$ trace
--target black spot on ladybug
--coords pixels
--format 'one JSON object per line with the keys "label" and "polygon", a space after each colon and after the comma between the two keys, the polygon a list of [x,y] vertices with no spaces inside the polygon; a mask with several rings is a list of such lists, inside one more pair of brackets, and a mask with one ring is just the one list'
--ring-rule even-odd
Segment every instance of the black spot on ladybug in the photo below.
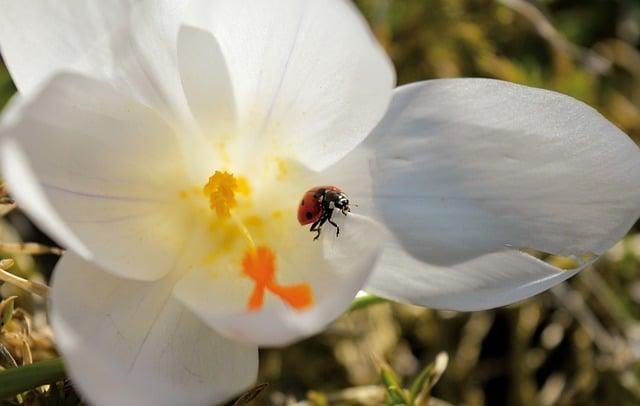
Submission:
{"label": "black spot on ladybug", "polygon": [[304,206],[305,205],[305,201],[303,199],[301,202],[301,206]]}
{"label": "black spot on ladybug", "polygon": [[313,215],[311,212],[307,211],[305,214],[305,215],[308,220],[312,219]]}

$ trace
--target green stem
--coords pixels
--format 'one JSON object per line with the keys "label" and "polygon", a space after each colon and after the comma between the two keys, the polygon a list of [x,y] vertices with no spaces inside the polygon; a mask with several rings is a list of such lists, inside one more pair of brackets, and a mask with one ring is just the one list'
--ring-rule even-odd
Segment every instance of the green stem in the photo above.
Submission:
{"label": "green stem", "polygon": [[371,294],[367,294],[358,297],[353,301],[349,309],[349,312],[362,309],[368,307],[372,305],[386,302],[387,300],[383,298]]}
{"label": "green stem", "polygon": [[16,368],[11,368],[4,371],[0,372],[0,400],[9,398],[42,385],[51,384],[66,378],[63,362],[61,358],[56,358]]}

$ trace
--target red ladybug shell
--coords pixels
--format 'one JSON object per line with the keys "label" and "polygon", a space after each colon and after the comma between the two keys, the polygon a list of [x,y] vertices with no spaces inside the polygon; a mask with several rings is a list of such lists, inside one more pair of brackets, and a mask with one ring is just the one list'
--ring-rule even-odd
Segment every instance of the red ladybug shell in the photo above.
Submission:
{"label": "red ladybug shell", "polygon": [[335,191],[338,192],[342,192],[342,190],[334,186],[319,186],[311,189],[306,192],[303,197],[300,205],[298,208],[298,220],[301,225],[306,225],[314,223],[319,220],[323,213],[323,209],[322,205],[315,196],[316,192],[322,189]]}

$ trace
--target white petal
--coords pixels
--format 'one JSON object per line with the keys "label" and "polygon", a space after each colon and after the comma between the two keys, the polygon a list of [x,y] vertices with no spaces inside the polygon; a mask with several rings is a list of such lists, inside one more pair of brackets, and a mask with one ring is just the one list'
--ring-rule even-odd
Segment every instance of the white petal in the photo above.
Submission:
{"label": "white petal", "polygon": [[180,29],[191,20],[191,15],[198,15],[200,8],[195,6],[196,2],[177,2],[173,0],[143,0],[138,3],[131,13],[127,30],[120,35],[122,39],[115,45],[122,48],[121,52],[124,56],[117,58],[114,62],[118,68],[125,71],[124,75],[126,79],[132,77],[137,81],[140,72],[155,92],[154,96],[157,100],[148,102],[169,117],[174,117],[183,128],[190,129],[192,123],[192,119],[182,86],[179,67],[177,45]]}
{"label": "white petal", "polygon": [[372,171],[374,182],[374,199],[387,223],[408,250],[417,257],[431,263],[446,264],[511,247],[531,249],[561,255],[601,254],[625,234],[640,214],[640,150],[627,136],[591,108],[571,98],[552,92],[493,80],[473,79],[457,79],[424,82],[399,89],[388,114],[368,143],[376,155]]}
{"label": "white petal", "polygon": [[[227,153],[228,139],[236,134],[236,124],[235,105],[232,87],[224,58],[216,39],[207,31],[189,26],[182,26],[178,35],[177,54],[181,83],[194,123],[191,130],[181,137],[182,146],[188,159],[190,176],[195,184],[204,184],[212,173],[224,166],[230,170]],[[242,150],[249,150],[248,146],[242,145]]]}
{"label": "white petal", "polygon": [[581,257],[601,254],[625,234],[640,214],[640,151],[627,136],[591,108],[567,96],[499,81],[478,79],[457,79],[425,82],[399,88],[389,112],[366,146],[375,157],[372,161],[373,195],[379,213],[405,249],[416,259],[385,261],[399,266],[379,266],[371,282],[374,291],[383,295],[431,306],[467,309],[491,307],[528,297],[571,275],[514,251],[528,249],[559,255]]}
{"label": "white petal", "polygon": [[20,92],[24,94],[31,94],[53,76],[62,72],[76,72],[108,82],[146,103],[168,111],[160,82],[154,82],[153,66],[146,63],[138,50],[134,35],[129,25],[132,14],[143,3],[139,0],[117,0],[109,3],[98,0],[73,0],[62,2],[43,0],[0,0],[0,6],[3,11],[0,15],[0,45],[5,62]]}
{"label": "white petal", "polygon": [[110,83],[122,91],[181,123],[189,120],[188,109],[180,84],[176,55],[176,45],[179,26],[186,21],[190,9],[187,5],[170,1],[117,0],[106,2],[99,0],[71,0],[63,2],[48,0],[0,0],[0,45],[3,57],[20,92],[24,94],[33,93],[51,77],[62,72],[75,72]]}
{"label": "white petal", "polygon": [[210,10],[201,12],[200,26],[211,31],[217,39],[229,69],[237,104],[238,120],[246,126],[244,130],[252,143],[268,148],[271,142],[288,149],[307,166],[316,169],[324,168],[339,159],[361,142],[382,117],[388,105],[395,80],[395,76],[392,65],[371,34],[363,18],[349,1],[341,0],[268,0],[257,2],[248,0],[226,1],[207,1],[202,2]]}
{"label": "white petal", "polygon": [[420,305],[432,308],[465,311],[483,310],[506,305],[529,297],[542,292],[574,275],[590,263],[584,263],[575,269],[567,270],[560,270],[538,259],[518,251],[505,251],[488,254],[447,267],[427,264],[410,256],[398,244],[388,243],[383,250],[366,290],[371,293],[400,302]]}
{"label": "white petal", "polygon": [[295,310],[267,290],[265,294],[264,307],[258,311],[247,311],[248,300],[254,287],[253,280],[242,276],[241,259],[230,265],[231,270],[202,267],[194,270],[177,285],[174,294],[206,322],[223,335],[244,342],[265,346],[283,346],[303,337],[317,333],[346,310],[368,278],[378,253],[378,239],[380,226],[368,219],[354,215],[347,216],[337,215],[334,218],[341,228],[340,236],[336,237],[334,229],[327,224],[323,229],[323,235],[319,241],[313,242],[314,235],[296,223],[294,227],[283,226],[284,238],[281,245],[271,246],[276,255],[276,281],[285,287],[303,283],[310,285],[313,296],[313,304],[307,309]]}
{"label": "white petal", "polygon": [[58,71],[73,69],[86,73],[102,72],[110,68],[116,52],[111,45],[110,41],[112,34],[122,29],[128,23],[131,10],[139,1],[135,0],[117,0],[106,2],[99,0],[72,0],[63,2],[44,0],[0,0],[0,43],[3,58],[8,67],[19,90],[24,93],[30,93]]}
{"label": "white petal", "polygon": [[[178,45],[178,58],[182,85],[190,107],[193,114],[200,124],[202,131],[209,135],[224,136],[234,129],[236,120],[235,113],[235,102],[231,82],[224,58],[215,37],[207,31],[193,27],[183,26],[179,32]],[[213,130],[214,134],[210,134]]]}
{"label": "white petal", "polygon": [[183,242],[184,231],[192,220],[182,217],[178,208],[180,188],[187,186],[182,159],[173,131],[162,119],[147,108],[119,94],[111,88],[87,78],[71,75],[56,77],[33,101],[16,101],[7,115],[1,134],[14,142],[4,142],[2,152],[4,177],[19,203],[35,221],[61,243],[87,259],[93,259],[112,272],[130,278],[147,280],[159,278],[167,272]]}
{"label": "white petal", "polygon": [[258,363],[257,348],[233,342],[219,336],[170,296],[175,278],[173,273],[160,281],[151,283],[135,282],[115,277],[71,254],[66,254],[55,269],[52,292],[50,317],[58,348],[64,357],[66,366],[72,380],[81,393],[94,405],[175,405],[179,404],[208,405],[221,403],[253,383],[256,376]]}
{"label": "white petal", "polygon": [[91,253],[84,243],[78,239],[55,211],[49,202],[30,167],[27,159],[17,144],[12,140],[3,140],[0,152],[0,158],[2,162],[2,171],[5,181],[11,184],[20,185],[12,189],[11,194],[15,200],[20,202],[21,209],[28,213],[32,221],[39,225],[47,234],[51,236],[64,246],[87,258],[91,257]]}

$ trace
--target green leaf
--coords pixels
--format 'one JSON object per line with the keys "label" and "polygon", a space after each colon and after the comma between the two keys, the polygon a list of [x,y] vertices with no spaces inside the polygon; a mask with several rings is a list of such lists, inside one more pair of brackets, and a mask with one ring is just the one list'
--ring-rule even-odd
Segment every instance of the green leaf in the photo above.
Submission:
{"label": "green leaf", "polygon": [[435,367],[435,361],[426,366],[414,380],[411,385],[409,389],[409,397],[413,402],[423,389],[428,382],[429,378],[433,375]]}
{"label": "green leaf", "polygon": [[381,377],[387,391],[387,403],[393,405],[406,405],[408,406],[412,404],[405,391],[402,387],[399,378],[393,369],[387,364],[385,362],[379,361]]}
{"label": "green leaf", "polygon": [[384,363],[380,366],[381,376],[383,382],[386,387],[400,387],[399,379],[396,374],[390,366]]}
{"label": "green leaf", "polygon": [[17,296],[11,296],[0,302],[0,327],[4,326],[11,321],[14,311],[14,302]]}
{"label": "green leaf", "polygon": [[446,352],[442,352],[437,355],[435,360],[426,367],[423,370],[413,382],[409,391],[410,401],[417,406],[428,405],[431,394],[431,391],[447,368],[449,359]]}
{"label": "green leaf", "polygon": [[406,393],[402,388],[391,386],[387,386],[387,403],[390,405],[396,405],[411,406],[409,399],[407,399]]}
{"label": "green leaf", "polygon": [[0,372],[0,399],[4,399],[12,397],[35,388],[42,385],[51,384],[65,379],[66,377],[63,362],[61,358],[48,360],[17,368],[13,368]]}
{"label": "green leaf", "polygon": [[317,391],[311,391],[307,393],[307,398],[310,404],[314,406],[328,406],[329,404],[327,397],[324,393]]}
{"label": "green leaf", "polygon": [[369,294],[365,294],[357,297],[352,303],[348,311],[349,312],[362,309],[368,307],[372,305],[386,302],[387,300],[383,298],[373,295]]}

